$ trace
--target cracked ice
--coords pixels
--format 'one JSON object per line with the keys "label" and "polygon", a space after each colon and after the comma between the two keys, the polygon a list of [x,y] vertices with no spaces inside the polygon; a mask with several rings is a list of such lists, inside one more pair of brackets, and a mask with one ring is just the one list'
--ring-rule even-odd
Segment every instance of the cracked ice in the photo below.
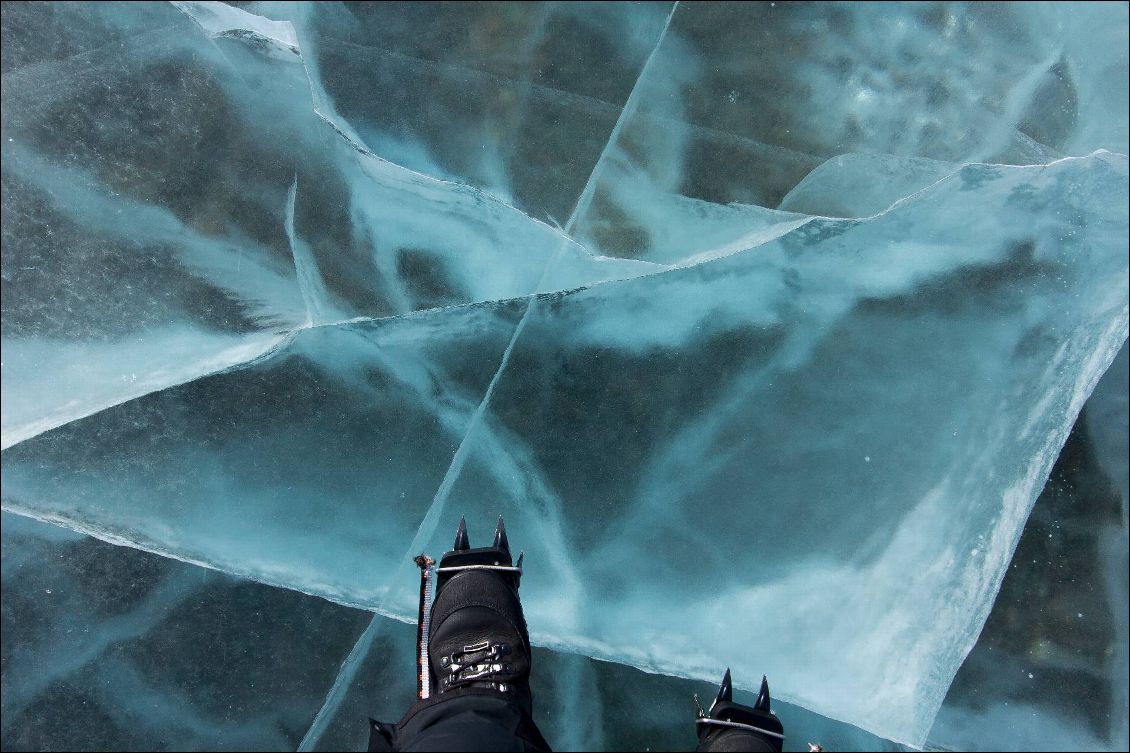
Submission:
{"label": "cracked ice", "polygon": [[[780,697],[894,740],[922,744],[949,685],[984,624],[1028,514],[1083,404],[1127,337],[1126,7],[1120,6],[984,8],[944,5],[791,7],[530,5],[496,16],[479,7],[406,13],[381,6],[189,3],[5,8],[3,150],[3,509],[89,535],[408,621],[415,617],[408,556],[447,548],[452,520],[505,520],[530,565],[522,593],[537,644],[679,677],[713,679],[725,665],[748,684],[768,672]],[[174,578],[114,630],[145,631],[169,610],[162,595],[181,586]]]}

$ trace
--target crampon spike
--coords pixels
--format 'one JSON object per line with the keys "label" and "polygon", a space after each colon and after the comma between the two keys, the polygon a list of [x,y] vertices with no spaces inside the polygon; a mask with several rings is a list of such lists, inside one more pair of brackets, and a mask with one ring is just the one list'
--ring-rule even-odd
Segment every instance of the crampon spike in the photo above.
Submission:
{"label": "crampon spike", "polygon": [[455,539],[453,546],[453,551],[464,551],[470,548],[466,525],[465,516],[461,516]]}
{"label": "crampon spike", "polygon": [[498,521],[494,537],[493,546],[509,553],[509,545],[503,518],[500,514]]}
{"label": "crampon spike", "polygon": [[756,711],[771,712],[770,705],[771,701],[767,679],[763,674],[763,679],[761,685],[754,707]]}
{"label": "crampon spike", "polygon": [[731,673],[729,668],[727,668],[721,683],[717,694],[711,706],[711,711],[721,702],[732,702],[732,686]]}

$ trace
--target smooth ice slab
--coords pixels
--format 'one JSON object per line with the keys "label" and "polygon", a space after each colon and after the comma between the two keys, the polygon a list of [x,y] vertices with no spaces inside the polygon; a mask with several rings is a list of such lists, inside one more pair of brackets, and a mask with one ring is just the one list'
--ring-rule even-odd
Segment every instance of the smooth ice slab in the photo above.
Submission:
{"label": "smooth ice slab", "polygon": [[672,3],[638,4],[523,3],[510,5],[330,5],[313,12],[281,5],[264,5],[258,10],[267,15],[293,18],[310,68],[325,93],[325,102],[374,154],[416,171],[484,189],[535,217],[564,223],[595,166],[647,58],[659,38]]}
{"label": "smooth ice slab", "polygon": [[276,589],[124,547],[118,547],[19,516],[3,514],[3,608],[0,636],[3,647],[3,741],[5,750],[293,750],[316,711],[341,659],[368,615],[289,591]]}
{"label": "smooth ice slab", "polygon": [[[591,216],[578,226],[576,237],[596,253],[641,259],[670,258],[672,233],[694,238],[696,229],[713,225],[728,205],[754,205],[843,217],[841,204],[855,193],[892,192],[921,170],[914,161],[1044,163],[1062,156],[1083,156],[1099,148],[1127,153],[1127,10],[1124,4],[971,5],[923,3],[811,5],[783,3],[680,3],[653,60],[637,85],[639,105],[624,121],[598,178]],[[877,165],[904,160],[908,175],[884,169],[854,172],[852,181],[823,203],[789,204],[790,192],[818,165],[851,152],[881,157]],[[701,218],[688,216],[697,205]]]}
{"label": "smooth ice slab", "polygon": [[968,750],[1125,750],[1127,746],[1127,531],[1125,514],[1127,477],[1127,349],[1125,345],[1089,398],[1026,525],[988,621],[954,681],[928,737],[932,746]]}
{"label": "smooth ice slab", "polygon": [[[3,130],[3,447],[130,399],[253,360],[275,348],[286,334],[310,325],[524,295],[539,289],[562,289],[651,271],[654,265],[595,257],[555,228],[476,188],[422,174],[375,156],[350,136],[352,129],[331,111],[319,111],[323,87],[308,67],[292,25],[219,4],[193,2],[135,8],[129,4],[48,9],[38,6],[6,7]],[[74,53],[44,60],[39,49],[25,49],[25,33],[35,33],[43,47]],[[563,201],[575,202],[579,188],[561,187]]]}
{"label": "smooth ice slab", "polygon": [[152,4],[137,9],[107,3],[103,6],[4,8],[3,203],[3,446],[123,401],[256,358],[278,344],[281,332],[307,317],[283,229],[284,192],[271,199],[270,149],[248,138],[249,124],[232,108],[220,80],[222,58],[190,20],[170,5]]}
{"label": "smooth ice slab", "polygon": [[478,435],[469,435],[471,463],[456,482],[430,549],[442,550],[460,513],[481,521],[504,513],[513,539],[527,542],[527,561],[544,563],[523,587],[536,640],[667,673],[710,679],[722,665],[755,679],[767,671],[784,698],[893,739],[920,744],[951,679],[987,615],[1018,533],[1080,406],[1126,336],[1126,158],[1100,154],[1029,169],[973,165],[870,220],[814,220],[773,243],[695,267],[537,301]]}
{"label": "smooth ice slab", "polygon": [[3,505],[115,541],[123,540],[152,551],[353,604],[381,607],[386,588],[409,563],[407,549],[520,315],[519,301],[490,307],[475,306],[399,319],[316,327],[300,331],[272,355],[252,365],[145,396],[20,443],[4,452]]}

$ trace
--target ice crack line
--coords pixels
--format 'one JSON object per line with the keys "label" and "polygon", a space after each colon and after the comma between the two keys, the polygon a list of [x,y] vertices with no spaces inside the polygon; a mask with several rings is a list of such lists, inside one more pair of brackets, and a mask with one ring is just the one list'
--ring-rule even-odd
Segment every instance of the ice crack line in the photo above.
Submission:
{"label": "ice crack line", "polygon": [[[471,451],[472,440],[483,421],[495,390],[508,364],[515,345],[524,330],[537,299],[536,295],[530,297],[482,399],[468,422],[465,432],[430,506],[402,560],[406,563],[434,534],[448,497]],[[570,239],[577,222],[587,212],[593,197],[600,168],[619,137],[624,125],[637,108],[641,86],[662,44],[679,4],[677,0],[670,10],[655,44],[640,72],[613,128],[565,225],[561,244],[544,266],[536,292],[541,292],[550,271]],[[374,615],[373,620],[363,633],[343,663],[322,707],[299,745],[298,751],[312,750],[334,717],[379,631],[380,615]],[[404,564],[395,573],[387,593],[396,593],[395,584],[402,580]]]}
{"label": "ice crack line", "polygon": [[[503,353],[499,366],[488,385],[483,398],[470,419],[463,437],[414,539],[404,560],[405,561],[431,538],[450,492],[464,465],[472,444],[471,439],[483,421],[497,385],[506,369],[515,345],[524,330],[538,298],[534,295],[528,299],[523,313]],[[598,173],[609,152],[618,138],[625,122],[635,110],[641,85],[662,43],[678,4],[676,0],[670,11],[656,43],[645,63],[599,157],[565,226],[563,240],[544,267],[535,292],[543,293],[549,272],[568,243],[577,222],[587,211],[593,197]]]}

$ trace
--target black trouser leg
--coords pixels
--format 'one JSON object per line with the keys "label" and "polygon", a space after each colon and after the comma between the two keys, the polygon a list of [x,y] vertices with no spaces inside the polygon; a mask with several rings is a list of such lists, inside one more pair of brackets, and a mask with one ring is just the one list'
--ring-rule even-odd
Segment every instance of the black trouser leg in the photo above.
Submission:
{"label": "black trouser leg", "polygon": [[396,726],[375,722],[371,724],[369,751],[550,751],[549,747],[531,718],[525,715],[517,704],[493,690],[472,688],[451,692],[416,704]]}

